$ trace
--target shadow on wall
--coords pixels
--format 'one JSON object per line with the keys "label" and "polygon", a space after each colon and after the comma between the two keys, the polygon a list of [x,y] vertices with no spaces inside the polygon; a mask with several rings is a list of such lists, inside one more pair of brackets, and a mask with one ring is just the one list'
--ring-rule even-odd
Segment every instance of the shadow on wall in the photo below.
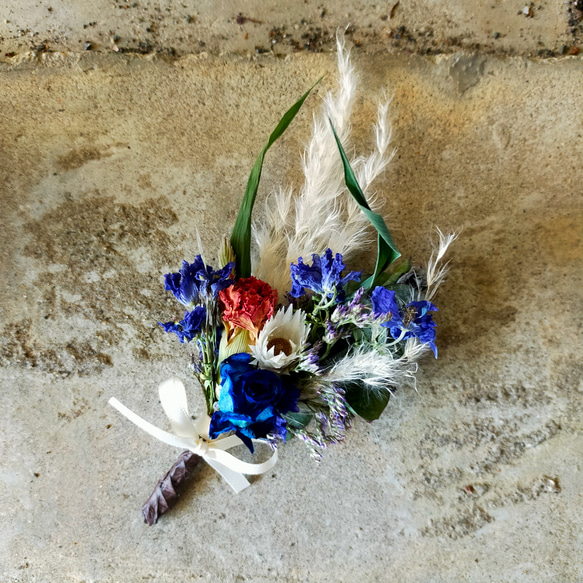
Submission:
{"label": "shadow on wall", "polygon": [[[560,283],[566,280],[574,288],[577,282],[573,280],[573,270],[579,269],[583,258],[583,213],[557,216],[543,221],[524,215],[509,218],[507,227],[494,230],[490,227],[470,227],[464,230],[452,249],[449,279],[440,292],[443,302],[439,318],[439,346],[444,355],[450,347],[478,345],[482,350],[485,343],[489,350],[495,352],[498,341],[505,328],[512,327],[520,315],[537,323],[544,317],[574,308],[573,302],[578,296],[575,289],[561,288]],[[557,318],[557,326],[561,325],[562,318]]]}

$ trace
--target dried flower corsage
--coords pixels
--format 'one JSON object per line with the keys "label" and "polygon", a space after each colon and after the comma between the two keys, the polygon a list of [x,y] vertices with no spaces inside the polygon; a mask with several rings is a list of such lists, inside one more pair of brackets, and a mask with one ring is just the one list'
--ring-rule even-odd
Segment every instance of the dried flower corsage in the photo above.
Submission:
{"label": "dried flower corsage", "polygon": [[[305,442],[316,460],[329,445],[343,441],[355,415],[372,422],[382,414],[393,391],[415,375],[418,358],[429,351],[437,357],[434,295],[448,268],[440,263],[455,235],[442,234],[425,270],[402,259],[383,219],[374,209],[378,202],[370,193],[371,184],[392,158],[386,103],[379,104],[375,152],[349,161],[342,145],[350,134],[349,118],[355,92],[355,74],[342,38],[338,39],[339,89],[325,95],[322,115],[315,118],[312,137],[303,156],[305,183],[299,193],[283,189],[269,195],[263,220],[253,224],[251,218],[265,153],[294,119],[311,89],[281,119],[253,167],[231,237],[223,243],[216,270],[198,254],[192,263],[184,261],[179,271],[165,275],[165,287],[185,309],[183,319],[161,324],[162,328],[196,350],[191,368],[205,395],[207,412],[194,420],[189,413],[184,385],[176,378],[159,386],[160,400],[173,432],[156,428],[112,398],[109,402],[131,421],[161,441],[185,450],[142,508],[145,521],[151,525],[172,506],[183,483],[202,457],[238,492],[250,484],[244,476],[262,474],[277,463],[277,445],[295,436]],[[252,452],[259,441],[271,444],[272,456],[261,463],[244,462],[227,450],[243,443]],[[371,273],[351,269],[372,233],[376,231],[377,257]],[[256,242],[252,261],[251,236]]]}

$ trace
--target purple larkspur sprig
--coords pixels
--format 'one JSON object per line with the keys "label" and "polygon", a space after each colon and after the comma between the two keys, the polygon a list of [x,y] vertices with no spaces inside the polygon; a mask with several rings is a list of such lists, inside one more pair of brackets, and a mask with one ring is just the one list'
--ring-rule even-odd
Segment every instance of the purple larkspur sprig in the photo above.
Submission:
{"label": "purple larkspur sprig", "polygon": [[314,412],[314,422],[311,430],[306,429],[294,430],[295,435],[304,441],[310,450],[311,455],[316,461],[320,461],[323,453],[329,446],[343,442],[347,431],[351,425],[351,415],[346,407],[345,392],[340,386],[332,385],[321,386],[320,393],[321,404]]}
{"label": "purple larkspur sprig", "polygon": [[307,348],[304,352],[298,365],[297,369],[312,373],[313,374],[319,374],[321,371],[319,354],[323,345],[321,341],[317,341],[313,346]]}
{"label": "purple larkspur sprig", "polygon": [[330,411],[330,423],[333,433],[337,435],[340,441],[344,440],[345,432],[351,427],[350,416],[346,407],[345,391],[340,386],[332,385],[331,390],[327,392],[325,398],[328,404]]}

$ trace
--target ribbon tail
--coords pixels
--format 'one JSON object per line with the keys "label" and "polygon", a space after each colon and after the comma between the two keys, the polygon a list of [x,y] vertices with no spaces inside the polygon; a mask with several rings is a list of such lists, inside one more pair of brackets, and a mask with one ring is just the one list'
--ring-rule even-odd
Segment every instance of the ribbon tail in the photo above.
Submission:
{"label": "ribbon tail", "polygon": [[162,430],[143,419],[126,407],[113,397],[109,399],[108,403],[116,409],[129,420],[141,429],[152,436],[166,444],[192,451],[197,454],[196,445],[189,439],[179,437]]}
{"label": "ribbon tail", "polygon": [[213,448],[223,450],[227,450],[233,447],[244,445],[241,439],[235,435],[231,435],[226,437],[225,438],[223,433],[218,439],[212,441]]}
{"label": "ribbon tail", "polygon": [[205,458],[206,460],[213,459],[223,464],[223,465],[236,472],[249,475],[259,475],[265,473],[276,465],[278,457],[277,449],[275,449],[270,459],[262,463],[257,464],[244,462],[226,451],[214,448],[216,449],[209,450]]}
{"label": "ribbon tail", "polygon": [[205,460],[213,469],[219,473],[237,494],[246,488],[250,485],[249,481],[242,474],[231,469],[216,460],[206,457]]}

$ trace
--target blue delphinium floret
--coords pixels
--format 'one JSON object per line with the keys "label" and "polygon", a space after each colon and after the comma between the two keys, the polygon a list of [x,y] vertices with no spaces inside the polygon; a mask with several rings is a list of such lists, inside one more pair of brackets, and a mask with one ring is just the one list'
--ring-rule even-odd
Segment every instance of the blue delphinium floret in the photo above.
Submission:
{"label": "blue delphinium floret", "polygon": [[338,302],[343,302],[345,295],[343,287],[348,281],[360,281],[361,272],[350,271],[347,275],[341,276],[345,266],[340,253],[334,254],[328,248],[323,255],[312,254],[312,266],[304,264],[302,257],[298,258],[297,265],[292,262],[290,267],[292,283],[291,295],[296,298],[305,294],[306,290],[310,290],[329,299],[336,297]]}
{"label": "blue delphinium floret", "polygon": [[229,277],[235,263],[229,263],[221,269],[215,271],[211,266],[205,264],[201,256],[197,255],[193,263],[189,264],[187,261],[183,261],[183,265],[179,272],[165,275],[165,289],[172,292],[178,301],[184,305],[191,308],[197,305],[217,297],[219,292],[235,282]]}
{"label": "blue delphinium floret", "polygon": [[190,342],[195,336],[199,334],[206,319],[206,309],[202,306],[197,306],[194,310],[185,313],[184,319],[178,322],[159,323],[167,333],[173,332],[177,335],[181,343]]}
{"label": "blue delphinium floret", "polygon": [[437,359],[437,348],[435,343],[436,335],[436,325],[430,312],[438,311],[437,307],[429,301],[423,300],[411,302],[400,311],[395,298],[395,292],[379,286],[374,289],[371,298],[373,306],[373,312],[375,316],[385,316],[390,313],[391,317],[389,321],[383,323],[382,326],[388,328],[392,337],[396,340],[405,340],[412,337],[416,337],[423,343],[429,345]]}
{"label": "blue delphinium floret", "polygon": [[272,371],[260,369],[250,364],[251,355],[244,353],[237,353],[224,360],[221,364],[221,388],[218,402],[219,410],[213,413],[210,424],[209,435],[211,439],[216,439],[221,433],[233,431],[253,453],[252,439],[271,437],[280,437],[285,441],[287,430],[283,415],[290,411],[298,411],[299,390]]}
{"label": "blue delphinium floret", "polygon": [[399,318],[399,308],[395,298],[395,292],[387,289],[381,286],[376,286],[371,294],[371,298],[373,309],[373,314],[376,316],[391,314],[393,318]]}
{"label": "blue delphinium floret", "polygon": [[[414,301],[409,303],[404,310],[405,314],[402,320],[401,329],[408,331],[405,338],[413,336],[417,337],[422,343],[428,344],[437,359],[437,348],[435,343],[436,335],[436,325],[430,312],[438,311],[437,307],[429,301],[423,300],[419,301]],[[395,337],[396,331],[391,331],[392,336]]]}

